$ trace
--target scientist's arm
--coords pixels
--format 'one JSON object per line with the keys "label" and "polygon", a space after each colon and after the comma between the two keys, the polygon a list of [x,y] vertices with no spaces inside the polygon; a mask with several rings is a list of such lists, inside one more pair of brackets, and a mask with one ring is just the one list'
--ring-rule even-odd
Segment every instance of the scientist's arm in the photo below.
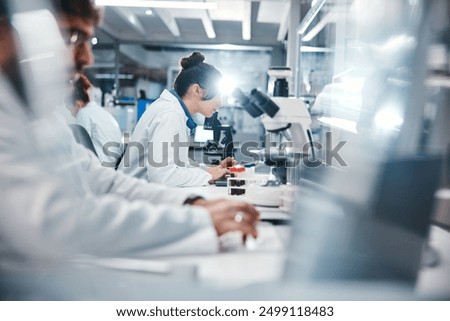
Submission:
{"label": "scientist's arm", "polygon": [[182,205],[191,194],[182,190],[175,192],[169,188],[163,185],[154,183],[150,183],[144,180],[135,178],[115,170],[101,166],[98,160],[93,154],[88,152],[85,148],[77,144],[73,144],[74,153],[79,155],[82,160],[81,166],[86,173],[89,186],[95,195],[101,195],[111,193],[117,195],[128,200],[145,200],[155,204],[165,204],[169,203],[175,205]]}
{"label": "scientist's arm", "polygon": [[238,164],[234,157],[227,157],[220,162],[219,167],[226,168],[238,165]]}
{"label": "scientist's arm", "polygon": [[[105,256],[132,255],[137,252],[168,251],[188,252],[193,249],[210,252],[217,250],[217,234],[208,211],[202,208],[190,206],[181,207],[154,205],[146,201],[138,201],[130,202],[116,195],[96,195],[89,190],[89,186],[77,183],[86,181],[88,176],[98,173],[97,180],[101,175],[115,172],[106,168],[93,172],[79,171],[79,160],[71,157],[64,145],[71,140],[61,140],[61,147],[54,151],[58,154],[46,154],[47,142],[41,142],[43,127],[33,132],[30,124],[17,106],[11,107],[10,113],[4,112],[3,105],[0,109],[0,184],[2,188],[2,200],[0,204],[0,252],[3,264],[9,258],[37,258],[42,260],[46,258],[65,257],[72,258],[74,254],[88,254]],[[69,129],[62,131],[55,129],[59,126],[48,126],[58,139],[72,137]],[[80,147],[77,151],[84,152],[84,148]]]}
{"label": "scientist's arm", "polygon": [[206,171],[211,175],[211,180],[208,182],[211,184],[216,180],[221,178],[225,176],[225,174],[229,173],[229,170],[220,166],[210,166],[212,167],[207,167]]}

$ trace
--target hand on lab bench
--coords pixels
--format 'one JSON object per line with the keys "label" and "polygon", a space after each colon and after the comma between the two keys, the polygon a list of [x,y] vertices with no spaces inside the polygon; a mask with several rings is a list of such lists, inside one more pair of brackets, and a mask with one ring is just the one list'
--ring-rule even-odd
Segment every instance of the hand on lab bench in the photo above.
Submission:
{"label": "hand on lab bench", "polygon": [[210,183],[212,183],[216,180],[222,178],[225,174],[229,173],[229,170],[220,166],[211,166],[213,167],[208,167],[207,172],[212,175],[212,179],[211,177]]}
{"label": "hand on lab bench", "polygon": [[197,206],[201,206],[207,209],[211,216],[213,223],[218,235],[220,236],[227,232],[234,231],[241,231],[245,241],[247,234],[257,238],[257,232],[255,226],[259,219],[259,213],[256,208],[246,202],[223,199],[210,200],[198,199],[193,202],[192,205]]}
{"label": "hand on lab bench", "polygon": [[207,169],[208,173],[212,175],[212,177],[210,181],[211,185],[216,180],[222,178],[224,175],[229,173],[228,167],[231,167],[237,165],[237,161],[232,157],[228,157],[223,160],[222,160],[218,166],[214,166]]}
{"label": "hand on lab bench", "polygon": [[223,168],[226,168],[236,166],[238,164],[234,157],[227,157],[220,162],[219,166]]}

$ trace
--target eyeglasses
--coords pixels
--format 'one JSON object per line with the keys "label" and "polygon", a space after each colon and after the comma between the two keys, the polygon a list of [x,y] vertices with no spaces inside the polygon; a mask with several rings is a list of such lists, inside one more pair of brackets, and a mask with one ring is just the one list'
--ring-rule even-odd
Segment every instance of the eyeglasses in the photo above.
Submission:
{"label": "eyeglasses", "polygon": [[64,40],[66,45],[76,47],[82,45],[83,43],[87,43],[90,44],[93,37],[88,35],[80,30],[76,29],[69,29],[65,31],[63,31]]}

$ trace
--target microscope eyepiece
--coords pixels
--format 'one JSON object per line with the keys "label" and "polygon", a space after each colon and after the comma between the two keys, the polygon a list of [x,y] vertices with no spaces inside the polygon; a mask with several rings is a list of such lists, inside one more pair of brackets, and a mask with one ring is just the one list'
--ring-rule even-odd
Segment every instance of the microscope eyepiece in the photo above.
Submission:
{"label": "microscope eyepiece", "polygon": [[251,99],[250,99],[253,103],[254,105],[258,106],[258,108],[262,110],[268,115],[272,118],[276,115],[280,108],[266,95],[260,91],[253,89],[251,92]]}
{"label": "microscope eyepiece", "polygon": [[240,105],[254,118],[261,116],[264,112],[262,109],[258,108],[258,106],[253,103],[239,88],[235,88],[232,94],[237,100],[238,100]]}
{"label": "microscope eyepiece", "polygon": [[276,79],[274,83],[274,89],[273,96],[276,97],[288,97],[289,95],[289,91],[288,84],[287,80],[283,78],[278,78],[280,79]]}
{"label": "microscope eyepiece", "polygon": [[276,115],[280,108],[266,95],[260,91],[256,89],[254,89],[251,91],[249,96],[247,96],[237,87],[233,92],[233,96],[238,100],[240,105],[254,118],[258,117],[265,113],[272,118]]}

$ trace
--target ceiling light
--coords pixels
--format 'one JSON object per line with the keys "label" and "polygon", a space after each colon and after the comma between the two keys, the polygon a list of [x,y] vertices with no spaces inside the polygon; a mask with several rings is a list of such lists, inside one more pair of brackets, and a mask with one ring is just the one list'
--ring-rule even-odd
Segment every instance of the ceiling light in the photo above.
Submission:
{"label": "ceiling light", "polygon": [[150,9],[147,9],[145,12],[146,15],[152,15],[153,13],[154,12]]}
{"label": "ceiling light", "polygon": [[218,5],[214,2],[207,2],[185,1],[159,1],[137,0],[96,0],[96,6],[111,6],[134,7],[144,7],[159,8],[194,9],[217,9]]}

